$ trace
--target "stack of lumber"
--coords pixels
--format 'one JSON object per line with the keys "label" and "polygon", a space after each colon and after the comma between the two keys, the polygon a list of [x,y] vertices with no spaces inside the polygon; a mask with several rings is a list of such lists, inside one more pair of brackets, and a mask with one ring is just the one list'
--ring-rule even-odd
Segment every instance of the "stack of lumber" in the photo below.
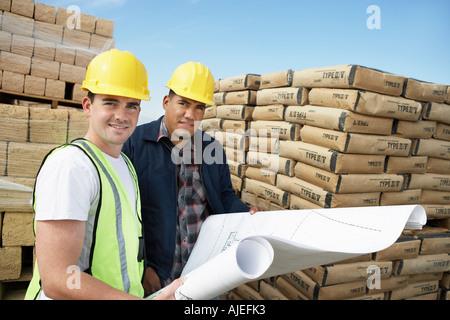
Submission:
{"label": "stack of lumber", "polygon": [[[19,298],[23,297],[23,291],[31,277],[34,255],[33,211],[31,206],[32,190],[38,170],[45,155],[54,147],[84,136],[88,127],[88,119],[80,107],[85,93],[80,90],[80,85],[84,79],[87,65],[96,54],[114,46],[113,31],[113,22],[81,13],[76,16],[66,10],[26,0],[0,0],[0,88],[2,93],[19,93],[14,99],[0,104],[0,299],[9,298],[16,287],[22,289]],[[57,104],[43,103],[41,98],[56,99]],[[59,105],[62,100],[73,102],[65,106]]]}
{"label": "stack of lumber", "polygon": [[55,147],[85,135],[88,127],[88,120],[82,109],[69,107],[54,109],[31,106],[0,104],[0,167],[0,292],[5,291],[7,286],[11,287],[17,282],[26,282],[30,280],[32,268],[34,239],[33,224],[33,213],[31,205],[32,191],[37,173],[46,154]]}
{"label": "stack of lumber", "polygon": [[[438,265],[444,265],[437,280],[448,278],[450,245],[449,241],[450,169],[450,91],[448,86],[429,83],[353,64],[295,71],[288,70],[259,76],[259,88],[252,88],[256,103],[239,102],[246,105],[233,113],[245,117],[247,131],[242,133],[242,139],[248,139],[248,153],[241,159],[239,171],[234,170],[236,158],[231,157],[226,145],[232,180],[236,180],[236,171],[242,183],[235,187],[242,200],[250,205],[258,205],[262,210],[330,208],[422,204],[427,212],[427,232],[442,240]],[[216,107],[208,111],[204,129],[223,143],[229,142],[220,138],[228,128],[222,125],[229,116],[218,111],[230,102],[226,100],[233,85],[250,85],[249,76],[257,79],[258,75],[243,75],[217,81],[215,97]],[[380,265],[384,278],[396,281],[395,277],[406,275],[396,269],[399,263],[408,259],[399,254],[388,261],[378,260],[357,261],[351,263]],[[336,269],[360,281],[352,266],[359,270],[364,267],[343,263]],[[302,270],[301,276],[322,286],[337,285],[313,277],[315,271]],[[348,299],[353,295],[306,295],[311,299]],[[355,297],[374,293],[363,288],[352,288]],[[383,298],[396,299],[409,298],[408,293],[401,295],[389,295],[383,291]],[[328,273],[334,268],[318,266],[317,270]],[[428,254],[416,248],[417,259]],[[448,290],[448,279],[441,289]],[[432,295],[436,299],[439,285]],[[286,280],[290,275],[284,275],[279,281]],[[414,279],[403,283],[416,283]],[[426,273],[435,271],[427,268]]]}
{"label": "stack of lumber", "polygon": [[4,91],[74,101],[81,101],[85,94],[80,89],[88,65],[94,56],[101,52],[114,47],[115,42],[112,37],[114,26],[112,21],[72,11],[62,8],[58,8],[29,0],[1,0],[0,5],[0,89]]}

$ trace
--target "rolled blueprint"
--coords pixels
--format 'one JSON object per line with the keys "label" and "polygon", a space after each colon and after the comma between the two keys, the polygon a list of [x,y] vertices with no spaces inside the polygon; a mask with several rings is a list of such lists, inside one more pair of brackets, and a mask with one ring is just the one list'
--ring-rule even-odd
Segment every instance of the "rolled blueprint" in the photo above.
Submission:
{"label": "rolled blueprint", "polygon": [[180,300],[203,299],[211,299],[226,291],[230,290],[241,284],[258,278],[265,273],[272,263],[274,256],[274,252],[270,243],[265,239],[258,237],[249,237],[235,244],[203,265],[197,268],[188,274],[184,283],[175,293],[175,299]]}
{"label": "rolled blueprint", "polygon": [[407,206],[387,206],[327,209],[293,210],[262,212],[252,215],[245,213],[215,215],[208,217],[203,224],[197,242],[183,271],[186,280],[176,293],[174,298],[200,300],[211,299],[240,285],[247,282],[330,263],[382,250],[393,244],[399,237],[405,228],[421,229],[426,222],[426,215],[424,207],[417,205]]}

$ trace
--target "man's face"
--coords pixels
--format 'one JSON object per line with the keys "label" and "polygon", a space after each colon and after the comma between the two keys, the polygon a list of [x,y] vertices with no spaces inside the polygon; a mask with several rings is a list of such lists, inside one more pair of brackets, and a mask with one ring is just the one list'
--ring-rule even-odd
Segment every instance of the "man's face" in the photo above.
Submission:
{"label": "man's face", "polygon": [[181,136],[185,137],[189,133],[190,138],[199,127],[204,115],[205,109],[205,104],[173,94],[173,95],[164,97],[163,104],[165,115],[164,122],[168,130],[171,139],[176,136]]}
{"label": "man's face", "polygon": [[104,95],[98,94],[92,101],[86,97],[83,101],[83,108],[90,119],[90,124],[87,139],[91,141],[99,147],[102,151],[106,152],[102,147],[107,150],[111,148],[120,150],[122,146],[135,130],[137,124],[140,111],[140,100],[118,96]]}

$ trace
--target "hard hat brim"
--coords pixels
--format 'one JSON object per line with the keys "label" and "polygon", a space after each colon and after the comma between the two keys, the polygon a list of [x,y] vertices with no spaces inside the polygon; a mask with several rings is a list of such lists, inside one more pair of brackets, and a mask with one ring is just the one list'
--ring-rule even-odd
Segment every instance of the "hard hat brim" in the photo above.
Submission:
{"label": "hard hat brim", "polygon": [[203,97],[192,93],[188,93],[181,89],[177,88],[176,87],[167,85],[166,87],[172,90],[179,96],[193,100],[204,104],[210,106],[215,106],[215,104],[213,100],[206,99]]}
{"label": "hard hat brim", "polygon": [[130,93],[130,91],[128,90],[124,90],[120,87],[106,86],[99,85],[91,86],[85,81],[84,80],[82,85],[81,90],[85,91],[89,91],[95,94],[110,95],[125,97],[130,98],[147,101],[150,101],[151,97],[147,94]]}

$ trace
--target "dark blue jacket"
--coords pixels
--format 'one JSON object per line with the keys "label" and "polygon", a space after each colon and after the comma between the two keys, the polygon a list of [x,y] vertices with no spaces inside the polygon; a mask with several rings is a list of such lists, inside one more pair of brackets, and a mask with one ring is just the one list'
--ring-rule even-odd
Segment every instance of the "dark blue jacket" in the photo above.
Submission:
{"label": "dark blue jacket", "polygon": [[[156,121],[139,126],[125,144],[122,150],[132,161],[137,173],[141,195],[141,204],[146,247],[146,262],[157,272],[161,279],[166,279],[170,277],[174,257],[177,217],[178,213],[177,204],[177,173],[176,166],[172,160],[169,148],[162,142],[157,142],[159,134],[162,117]],[[213,139],[203,139],[204,133],[202,133],[203,150],[208,159],[221,159],[220,163],[208,164],[212,161],[205,162],[205,157],[203,157],[200,173],[206,192],[210,214],[245,212],[251,210],[236,195],[232,188],[229,169],[222,146]],[[215,152],[219,153],[217,158]]]}

